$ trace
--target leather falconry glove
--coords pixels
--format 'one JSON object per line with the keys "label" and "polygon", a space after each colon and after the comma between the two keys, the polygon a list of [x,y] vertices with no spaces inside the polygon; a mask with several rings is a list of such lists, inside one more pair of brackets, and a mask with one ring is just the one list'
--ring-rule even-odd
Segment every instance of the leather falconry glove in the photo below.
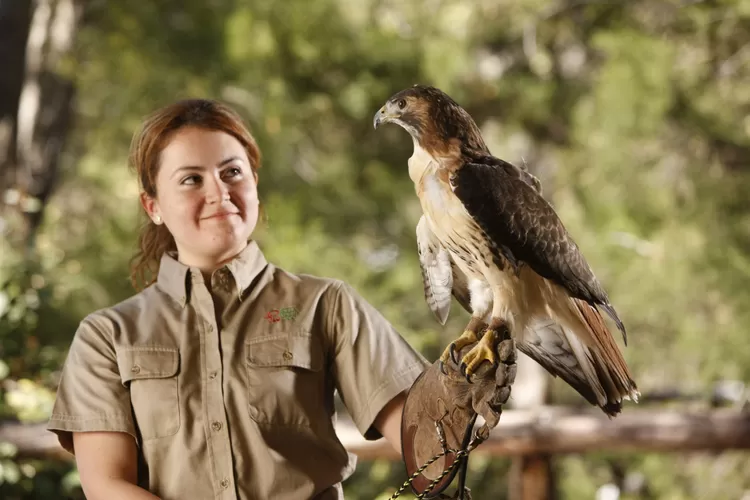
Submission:
{"label": "leather falconry glove", "polygon": [[[463,479],[467,457],[465,452],[457,454],[459,450],[466,449],[472,442],[474,447],[489,437],[489,432],[499,421],[502,408],[510,396],[510,389],[516,374],[516,350],[514,340],[507,338],[496,345],[497,361],[495,365],[485,362],[479,367],[469,382],[456,363],[476,344],[466,346],[444,365],[438,359],[420,375],[410,388],[404,407],[401,424],[402,442],[402,455],[409,478],[430,460],[439,455],[444,454],[412,479],[411,488],[416,495],[420,495],[435,481],[431,491],[421,498],[448,498],[440,493],[449,486],[460,469],[464,469],[459,482],[459,490],[463,489]],[[477,414],[483,417],[485,424],[472,434]],[[451,472],[440,478],[441,474],[456,460],[463,461],[455,464]]]}

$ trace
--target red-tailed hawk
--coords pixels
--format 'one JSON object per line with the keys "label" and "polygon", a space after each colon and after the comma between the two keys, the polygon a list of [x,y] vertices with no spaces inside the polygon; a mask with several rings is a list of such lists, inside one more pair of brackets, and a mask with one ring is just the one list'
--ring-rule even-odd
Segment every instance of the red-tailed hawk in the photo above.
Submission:
{"label": "red-tailed hawk", "polygon": [[403,127],[413,138],[414,151],[408,162],[408,170],[423,210],[417,229],[418,247],[427,303],[443,325],[448,317],[452,294],[472,316],[462,335],[448,346],[441,356],[443,363],[466,345],[480,340],[462,359],[461,368],[469,379],[483,361],[495,362],[494,347],[503,336],[511,335],[520,350],[535,360],[551,373],[562,378],[590,402],[612,416],[620,412],[623,398],[637,400],[639,392],[619,349],[600,312],[605,311],[614,321],[627,343],[625,329],[606,293],[552,207],[542,196],[539,181],[527,171],[491,155],[477,126],[469,114],[447,95],[434,87],[416,85],[392,96],[374,117],[374,128],[389,121]]}

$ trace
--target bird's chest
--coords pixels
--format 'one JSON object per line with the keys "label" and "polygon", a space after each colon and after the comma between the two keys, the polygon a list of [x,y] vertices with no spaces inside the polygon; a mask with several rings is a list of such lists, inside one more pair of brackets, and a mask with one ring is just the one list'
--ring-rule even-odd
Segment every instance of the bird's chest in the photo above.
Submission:
{"label": "bird's chest", "polygon": [[428,174],[423,177],[419,188],[421,205],[432,230],[439,236],[446,231],[456,231],[471,223],[471,219],[460,201],[453,193],[449,183],[434,174]]}
{"label": "bird's chest", "polygon": [[451,253],[455,262],[467,276],[480,279],[488,279],[493,282],[497,281],[500,270],[506,267],[498,249],[486,236],[480,227],[467,211],[459,199],[454,193],[447,178],[443,179],[439,174],[429,173],[423,176],[417,188],[427,224],[442,246]]}
{"label": "bird's chest", "polygon": [[480,229],[468,213],[461,202],[454,194],[447,180],[443,180],[436,175],[425,175],[422,180],[420,201],[429,226],[432,231],[445,247],[461,260],[474,258],[484,250],[485,242]]}

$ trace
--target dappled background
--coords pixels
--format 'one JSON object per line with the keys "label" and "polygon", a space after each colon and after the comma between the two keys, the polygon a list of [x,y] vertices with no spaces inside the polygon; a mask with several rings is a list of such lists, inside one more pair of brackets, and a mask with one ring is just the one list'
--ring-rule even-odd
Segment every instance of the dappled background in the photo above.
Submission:
{"label": "dappled background", "polygon": [[[158,1],[0,0],[0,420],[36,424],[48,417],[65,351],[82,316],[132,295],[127,271],[141,217],[134,174],[127,169],[127,148],[142,115],[177,98],[197,96],[223,99],[245,116],[264,154],[259,187],[266,217],[255,235],[268,258],[288,270],[337,277],[350,283],[387,316],[412,345],[433,360],[468,318],[456,305],[445,328],[436,323],[424,301],[416,251],[415,226],[421,211],[405,166],[413,144],[406,133],[394,126],[372,131],[372,115],[392,93],[415,83],[436,84],[474,115],[494,155],[529,167],[595,269],[630,331],[625,356],[643,393],[670,389],[700,396],[689,405],[706,405],[717,381],[750,382],[750,4],[747,0],[632,0],[627,2],[584,0],[243,0],[162,0]],[[605,452],[554,456],[557,495],[563,499],[589,499],[611,482],[629,499],[737,499],[750,497],[750,456],[745,452],[695,453]],[[0,444],[0,498],[82,498],[73,464],[65,455],[41,456],[10,444]],[[354,477],[345,484],[348,499],[388,498],[404,479],[403,465],[387,459],[362,460]],[[476,498],[508,498],[510,457],[473,455],[468,482]],[[581,398],[556,380],[545,388],[546,404],[581,404]]]}

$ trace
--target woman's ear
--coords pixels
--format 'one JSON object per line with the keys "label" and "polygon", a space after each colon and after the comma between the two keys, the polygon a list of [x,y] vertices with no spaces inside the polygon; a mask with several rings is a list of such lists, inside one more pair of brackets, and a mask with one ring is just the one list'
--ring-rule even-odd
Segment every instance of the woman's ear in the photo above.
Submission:
{"label": "woman's ear", "polygon": [[143,192],[140,195],[140,201],[142,206],[151,220],[158,225],[162,223],[162,219],[160,215],[160,209],[159,211],[158,201],[147,194],[148,193]]}

